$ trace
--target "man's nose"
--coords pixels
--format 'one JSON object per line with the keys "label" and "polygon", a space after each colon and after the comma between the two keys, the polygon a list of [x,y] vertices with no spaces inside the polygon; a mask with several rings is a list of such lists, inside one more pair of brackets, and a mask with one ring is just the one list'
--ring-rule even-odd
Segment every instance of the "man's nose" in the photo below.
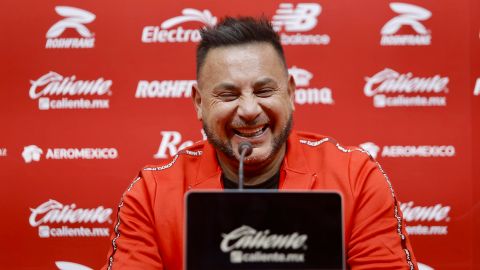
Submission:
{"label": "man's nose", "polygon": [[237,111],[239,117],[246,121],[251,121],[255,119],[261,114],[262,110],[261,106],[258,102],[258,98],[253,95],[244,95],[246,96],[242,96],[239,100],[239,103]]}

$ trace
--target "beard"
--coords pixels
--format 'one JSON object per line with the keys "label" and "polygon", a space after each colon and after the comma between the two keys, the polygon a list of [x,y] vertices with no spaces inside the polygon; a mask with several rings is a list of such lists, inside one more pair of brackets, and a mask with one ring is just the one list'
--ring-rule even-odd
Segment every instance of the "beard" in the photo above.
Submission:
{"label": "beard", "polygon": [[[224,155],[233,160],[239,161],[239,156],[236,155],[231,143],[231,141],[222,141],[217,134],[214,133],[204,121],[202,121],[202,125],[208,140],[214,147],[216,149],[223,153]],[[291,112],[285,125],[282,129],[279,135],[274,137],[271,143],[271,150],[266,160],[260,162],[263,164],[268,162],[274,157],[286,142],[291,131],[293,123],[293,115]],[[251,159],[245,158],[245,165],[248,166],[249,161],[256,161]]]}

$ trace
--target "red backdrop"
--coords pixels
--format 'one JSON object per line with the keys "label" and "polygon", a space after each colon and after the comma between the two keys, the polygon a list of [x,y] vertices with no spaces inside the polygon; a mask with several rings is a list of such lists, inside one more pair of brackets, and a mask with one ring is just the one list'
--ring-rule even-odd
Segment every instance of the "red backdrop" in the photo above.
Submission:
{"label": "red backdrop", "polygon": [[346,145],[360,145],[375,155],[391,178],[408,223],[415,254],[423,269],[479,269],[478,228],[480,224],[480,171],[478,166],[480,142],[480,3],[475,0],[417,1],[409,0],[398,2],[372,0],[360,1],[149,1],[72,1],[13,1],[0,3],[0,75],[0,116],[1,122],[0,145],[1,209],[0,236],[2,240],[0,263],[5,269],[71,269],[70,262],[97,270],[105,261],[117,204],[122,193],[143,165],[162,162],[182,147],[202,138],[200,123],[196,120],[190,98],[190,87],[195,79],[195,48],[198,37],[197,29],[226,15],[264,15],[270,18],[282,36],[290,70],[297,80],[295,123],[297,129],[330,135]]}

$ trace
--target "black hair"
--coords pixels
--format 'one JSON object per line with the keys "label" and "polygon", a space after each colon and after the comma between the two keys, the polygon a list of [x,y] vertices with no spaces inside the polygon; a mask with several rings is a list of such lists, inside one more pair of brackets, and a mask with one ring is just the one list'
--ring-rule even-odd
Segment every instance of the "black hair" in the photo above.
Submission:
{"label": "black hair", "polygon": [[205,27],[200,30],[201,38],[197,48],[196,61],[196,66],[197,78],[209,50],[213,48],[226,46],[246,44],[248,43],[265,42],[271,44],[278,54],[286,68],[286,62],[283,49],[280,40],[279,36],[273,29],[272,25],[268,19],[262,16],[258,18],[250,17],[239,17],[235,18],[226,16],[218,24],[212,27]]}

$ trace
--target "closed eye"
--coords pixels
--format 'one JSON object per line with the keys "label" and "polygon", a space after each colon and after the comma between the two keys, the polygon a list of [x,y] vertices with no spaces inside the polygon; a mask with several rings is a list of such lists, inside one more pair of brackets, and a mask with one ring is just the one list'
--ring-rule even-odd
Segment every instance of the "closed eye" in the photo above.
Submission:
{"label": "closed eye", "polygon": [[271,88],[262,88],[254,91],[255,95],[259,97],[269,97],[273,95],[275,91],[275,89]]}
{"label": "closed eye", "polygon": [[223,91],[221,92],[216,94],[217,98],[218,98],[223,101],[227,102],[232,101],[238,98],[238,94],[237,92],[229,91]]}

